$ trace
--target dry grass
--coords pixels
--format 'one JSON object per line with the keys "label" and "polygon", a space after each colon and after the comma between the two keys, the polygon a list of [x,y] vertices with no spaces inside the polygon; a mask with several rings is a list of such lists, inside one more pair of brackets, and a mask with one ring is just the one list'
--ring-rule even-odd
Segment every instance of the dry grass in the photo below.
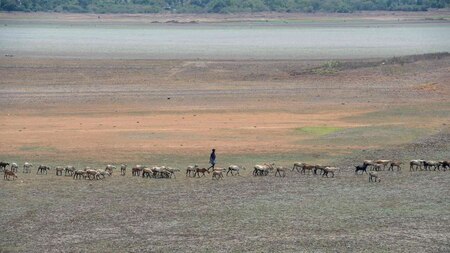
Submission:
{"label": "dry grass", "polygon": [[409,172],[406,168],[399,172],[380,172],[382,183],[368,183],[367,175],[357,176],[352,171],[345,169],[334,178],[324,178],[290,172],[286,178],[266,177],[252,177],[248,169],[242,176],[230,177],[217,181],[209,177],[200,179],[185,178],[182,171],[175,180],[158,180],[116,175],[103,181],[73,180],[69,177],[44,176],[20,174],[18,181],[3,181],[0,201],[1,229],[0,245],[4,252],[94,252],[142,252],[146,251],[221,252],[263,251],[292,252],[304,251],[409,252],[445,252],[450,250],[449,238],[450,234],[450,197],[447,185],[450,180],[450,172]]}

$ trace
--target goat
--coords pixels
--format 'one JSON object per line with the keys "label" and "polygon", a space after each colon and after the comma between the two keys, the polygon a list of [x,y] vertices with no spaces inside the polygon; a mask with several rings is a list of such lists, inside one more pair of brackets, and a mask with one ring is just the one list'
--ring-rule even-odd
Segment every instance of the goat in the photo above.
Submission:
{"label": "goat", "polygon": [[448,167],[449,169],[450,167],[450,163],[447,159],[447,161],[441,161],[439,167],[442,166],[443,170],[446,171]]}
{"label": "goat", "polygon": [[401,164],[403,164],[402,162],[398,161],[392,161],[390,164],[390,168],[389,166],[388,170],[392,170],[393,172],[394,167],[396,167],[398,172],[399,171],[401,170]]}
{"label": "goat", "polygon": [[11,164],[7,163],[8,162],[0,162],[0,167],[1,171],[7,170],[6,169],[6,167]]}
{"label": "goat", "polygon": [[196,163],[195,165],[191,166],[193,165],[188,166],[186,170],[186,176],[191,176],[191,174],[195,175],[195,172],[198,167],[199,169],[199,167]]}
{"label": "goat", "polygon": [[65,167],[64,172],[65,176],[72,176],[75,171],[76,170],[74,166],[70,165],[69,165]]}
{"label": "goat", "polygon": [[121,175],[124,176],[125,176],[127,165],[128,164],[121,164]]}
{"label": "goat", "polygon": [[212,179],[218,179],[216,180],[223,179],[223,169],[217,168],[219,169],[215,169],[212,173]]}
{"label": "goat", "polygon": [[277,173],[280,177],[284,177],[286,176],[286,172],[287,168],[282,166],[280,166],[276,167],[275,177],[276,175],[277,177]]}
{"label": "goat", "polygon": [[415,170],[417,171],[418,169],[422,170],[422,167],[424,163],[424,160],[411,160],[410,163],[410,171],[414,171]]}
{"label": "goat", "polygon": [[439,162],[435,161],[424,161],[423,164],[425,170],[430,170],[431,172],[431,167],[435,168],[434,169],[435,172],[439,165]]}
{"label": "goat", "polygon": [[369,182],[373,182],[373,181],[377,182],[378,179],[378,182],[381,182],[381,180],[376,172],[372,171],[370,171],[369,174]]}
{"label": "goat", "polygon": [[383,164],[379,163],[375,163],[372,167],[372,170],[377,171],[381,171],[382,169]]}
{"label": "goat", "polygon": [[264,165],[255,165],[254,168],[253,175],[256,176],[267,176],[274,168],[275,163],[269,164],[265,163]]}
{"label": "goat", "polygon": [[313,171],[316,167],[315,165],[305,164],[302,167],[302,168],[300,172],[304,174],[306,174],[306,171],[310,171],[309,172]]}
{"label": "goat", "polygon": [[108,171],[111,176],[113,174],[113,170],[116,169],[116,166],[108,164],[105,169],[105,171]]}
{"label": "goat", "polygon": [[300,172],[299,168],[300,170],[305,164],[306,163],[299,162],[295,162],[293,166],[292,171],[297,170],[297,172]]}
{"label": "goat", "polygon": [[141,172],[145,166],[141,165],[136,165],[136,166],[132,168],[132,176],[140,176]]}
{"label": "goat", "polygon": [[56,175],[57,176],[62,176],[63,172],[63,171],[65,168],[61,166],[57,166],[55,167]]}
{"label": "goat", "polygon": [[156,166],[151,169],[154,178],[168,178],[170,177],[169,173],[165,170],[167,168],[164,166],[159,166],[161,167]]}
{"label": "goat", "polygon": [[383,170],[385,169],[387,165],[392,161],[390,160],[376,160],[375,163],[381,165],[383,165]]}
{"label": "goat", "polygon": [[330,167],[331,166],[316,165],[315,166],[313,170],[313,174],[316,175],[317,175],[317,171],[319,170],[322,172],[319,174],[323,174],[323,172],[326,167]]}
{"label": "goat", "polygon": [[99,179],[99,175],[97,170],[89,169],[91,168],[87,169],[88,167],[85,170],[86,176],[91,180],[95,179]]}
{"label": "goat", "polygon": [[361,175],[362,174],[365,172],[367,175],[367,170],[368,164],[362,164],[364,165],[359,165],[355,166],[355,174],[358,174],[358,171],[362,171]]}
{"label": "goat", "polygon": [[97,170],[97,174],[96,175],[97,179],[103,179],[107,176],[111,176],[111,173],[107,170]]}
{"label": "goat", "polygon": [[73,179],[77,179],[86,178],[87,174],[85,170],[75,170],[73,174]]}
{"label": "goat", "polygon": [[169,177],[170,179],[173,175],[174,179],[175,177],[176,179],[175,172],[179,172],[181,170],[177,168],[166,167],[165,170],[165,171],[169,173]]}
{"label": "goat", "polygon": [[43,174],[45,172],[46,175],[48,172],[51,168],[48,166],[44,165],[40,165],[37,170],[37,173],[35,174]]}
{"label": "goat", "polygon": [[[206,176],[205,173],[208,172],[206,173],[210,174],[210,171],[208,169],[204,168],[197,168],[195,171],[193,178],[194,177],[199,176],[197,177],[202,177]],[[200,173],[202,173],[202,176],[200,176]]]}
{"label": "goat", "polygon": [[18,163],[11,163],[10,168],[11,171],[15,173],[17,173],[19,168],[20,167],[16,164]]}
{"label": "goat", "polygon": [[14,178],[18,178],[16,174],[17,173],[12,172],[14,171],[6,170],[5,168],[4,173],[4,180],[9,180],[10,176],[11,178],[12,176],[14,181]]}
{"label": "goat", "polygon": [[333,178],[335,176],[335,172],[340,171],[340,168],[334,167],[325,167],[323,170],[322,178],[323,177],[325,176],[328,177],[328,174],[331,173]]}
{"label": "goat", "polygon": [[31,167],[33,167],[33,165],[31,163],[25,162],[23,166],[23,173],[31,173]]}
{"label": "goat", "polygon": [[227,177],[230,172],[233,177],[235,172],[238,176],[241,169],[245,170],[245,167],[241,167],[237,165],[230,165],[228,168],[226,175],[227,175]]}
{"label": "goat", "polygon": [[367,167],[368,168],[374,165],[376,163],[372,160],[364,160],[363,163],[363,165],[366,165]]}

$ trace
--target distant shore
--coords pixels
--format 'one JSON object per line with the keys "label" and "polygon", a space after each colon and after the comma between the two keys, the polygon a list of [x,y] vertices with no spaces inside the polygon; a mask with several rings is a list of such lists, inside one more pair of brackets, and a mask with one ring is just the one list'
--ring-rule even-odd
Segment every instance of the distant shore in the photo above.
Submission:
{"label": "distant shore", "polygon": [[424,22],[435,21],[450,22],[450,10],[433,10],[435,11],[419,12],[377,11],[368,11],[349,13],[276,13],[272,12],[250,13],[224,14],[173,14],[169,13],[165,14],[95,14],[91,13],[87,14],[63,13],[37,12],[33,13],[15,12],[0,12],[0,22],[3,23],[10,21],[30,21],[42,23],[64,22],[71,23],[90,23],[94,21],[105,23],[129,23],[136,24],[159,23],[172,23],[176,24],[191,23],[211,23],[234,22],[259,22],[282,21],[309,22],[340,21],[344,22],[349,21],[381,21]]}

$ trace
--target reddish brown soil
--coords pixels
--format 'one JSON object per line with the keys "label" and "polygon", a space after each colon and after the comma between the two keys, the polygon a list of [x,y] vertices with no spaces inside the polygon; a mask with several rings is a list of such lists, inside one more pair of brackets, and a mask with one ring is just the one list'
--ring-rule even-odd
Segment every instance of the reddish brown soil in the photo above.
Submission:
{"label": "reddish brown soil", "polygon": [[[449,119],[426,114],[438,105],[448,107],[450,58],[427,60],[401,65],[393,65],[341,70],[333,74],[308,73],[308,69],[322,64],[321,62],[259,61],[173,61],[65,60],[2,58],[0,62],[0,70],[2,93],[0,97],[1,110],[0,138],[7,144],[0,147],[2,155],[25,157],[46,156],[58,158],[106,160],[136,159],[143,153],[174,154],[195,154],[206,152],[211,147],[219,148],[222,154],[234,154],[278,152],[295,152],[306,148],[319,152],[329,146],[304,144],[303,140],[316,137],[294,130],[304,126],[351,128],[365,126],[402,125],[435,129]],[[378,111],[389,115],[389,111],[407,106],[414,108],[419,104],[429,124],[423,125],[420,117],[389,118],[389,121],[367,121],[366,113]],[[356,142],[345,149],[360,149],[362,145]],[[348,120],[359,115],[360,119]]]}

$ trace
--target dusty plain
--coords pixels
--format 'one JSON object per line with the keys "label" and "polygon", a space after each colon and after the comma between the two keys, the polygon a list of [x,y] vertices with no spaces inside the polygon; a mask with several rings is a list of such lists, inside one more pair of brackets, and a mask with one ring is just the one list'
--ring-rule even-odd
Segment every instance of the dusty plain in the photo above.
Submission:
{"label": "dusty plain", "polygon": [[[89,166],[102,169],[108,163],[164,165],[182,168],[176,179],[147,179],[130,176],[130,168],[124,178],[116,171],[112,177],[100,181],[74,180],[70,177],[56,177],[53,170],[47,175],[35,175],[36,167],[30,175],[19,173],[17,181],[0,181],[0,252],[279,252],[450,252],[450,171],[410,172],[406,163],[411,159],[449,160],[450,148],[450,55],[443,54],[394,58],[338,61],[246,60],[152,60],[56,59],[1,56],[0,61],[0,160],[22,164],[26,161],[35,164]],[[343,170],[332,178],[288,172],[285,178],[251,176],[252,165],[269,162],[291,167],[294,161],[340,166]],[[184,176],[184,168],[192,163],[207,166],[210,148],[217,148],[219,168],[238,163],[248,168],[240,175],[217,181],[206,178],[189,178]],[[352,167],[365,159],[393,159],[405,162],[401,171],[381,172],[382,182],[369,184],[366,175],[355,175]],[[0,19],[13,18],[10,14],[1,14]]]}

